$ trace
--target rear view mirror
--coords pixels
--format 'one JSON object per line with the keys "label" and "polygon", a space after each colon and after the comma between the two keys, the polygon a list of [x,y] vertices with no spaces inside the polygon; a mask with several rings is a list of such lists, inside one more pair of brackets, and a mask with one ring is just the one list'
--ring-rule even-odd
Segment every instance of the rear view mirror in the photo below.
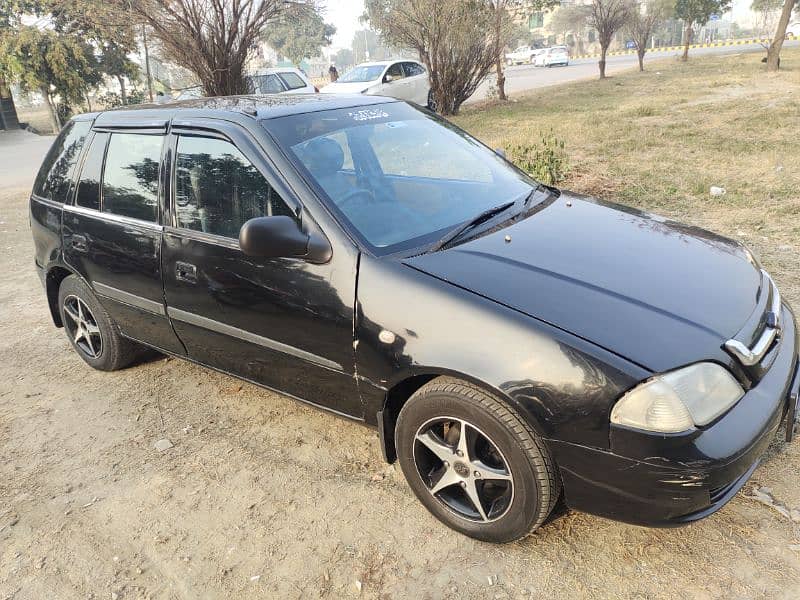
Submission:
{"label": "rear view mirror", "polygon": [[390,83],[394,81],[394,76],[388,74],[384,76],[384,83]]}
{"label": "rear view mirror", "polygon": [[242,250],[248,256],[269,258],[286,257],[302,257],[308,253],[309,241],[310,237],[300,229],[296,221],[287,216],[271,216],[269,217],[259,217],[248,220],[241,228],[239,236],[239,243]]}

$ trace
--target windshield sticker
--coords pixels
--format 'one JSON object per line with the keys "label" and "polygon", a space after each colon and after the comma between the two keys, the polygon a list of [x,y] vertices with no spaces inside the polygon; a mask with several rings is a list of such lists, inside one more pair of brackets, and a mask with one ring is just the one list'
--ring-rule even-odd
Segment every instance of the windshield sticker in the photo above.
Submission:
{"label": "windshield sticker", "polygon": [[389,117],[388,113],[380,109],[364,109],[347,113],[349,117],[356,121],[365,121]]}

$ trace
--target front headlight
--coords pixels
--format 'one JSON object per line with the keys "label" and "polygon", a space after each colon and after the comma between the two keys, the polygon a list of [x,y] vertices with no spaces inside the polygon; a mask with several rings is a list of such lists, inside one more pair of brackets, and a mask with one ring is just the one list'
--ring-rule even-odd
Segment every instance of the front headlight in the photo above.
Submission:
{"label": "front headlight", "polygon": [[708,424],[731,408],[744,394],[744,390],[729,371],[715,363],[703,362],[657,376],[638,386],[623,396],[612,409],[610,422],[634,428],[661,433],[677,433]]}

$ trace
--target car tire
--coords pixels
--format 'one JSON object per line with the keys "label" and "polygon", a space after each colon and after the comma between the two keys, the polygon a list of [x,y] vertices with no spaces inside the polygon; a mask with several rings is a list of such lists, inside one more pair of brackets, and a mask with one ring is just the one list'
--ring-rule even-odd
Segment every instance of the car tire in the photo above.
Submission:
{"label": "car tire", "polygon": [[435,112],[436,112],[436,104],[432,89],[429,89],[427,103],[427,107],[430,111]]}
{"label": "car tire", "polygon": [[126,367],[138,357],[143,349],[140,345],[122,336],[117,325],[104,309],[91,290],[78,276],[70,275],[63,280],[59,288],[58,305],[64,329],[73,348],[80,357],[93,368],[104,371],[113,371]]}
{"label": "car tire", "polygon": [[437,518],[451,528],[473,538],[494,543],[505,543],[524,537],[539,527],[550,514],[559,496],[561,487],[555,464],[544,442],[518,413],[502,400],[471,383],[450,377],[438,377],[420,388],[404,405],[398,417],[395,433],[398,460],[409,485],[423,505]]}

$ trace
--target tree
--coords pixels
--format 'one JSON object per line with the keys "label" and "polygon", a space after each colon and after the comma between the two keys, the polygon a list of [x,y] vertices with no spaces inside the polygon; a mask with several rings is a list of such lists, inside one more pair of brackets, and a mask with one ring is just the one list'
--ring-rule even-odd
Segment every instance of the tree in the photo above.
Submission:
{"label": "tree", "polygon": [[763,36],[768,35],[774,32],[782,8],[784,3],[783,0],[753,0],[751,4],[751,9],[757,16],[755,24],[755,28],[759,36]]}
{"label": "tree", "polygon": [[681,58],[684,62],[688,60],[688,55],[693,36],[693,29],[694,25],[705,25],[714,14],[720,15],[729,9],[731,4],[732,0],[677,0],[675,10],[676,16],[684,21],[684,51]]}
{"label": "tree", "polygon": [[389,50],[382,44],[378,35],[375,31],[368,29],[364,29],[355,32],[353,38],[351,46],[355,62],[370,60],[382,60],[389,57]]}
{"label": "tree", "polygon": [[295,65],[299,65],[303,59],[318,56],[322,47],[331,45],[336,29],[333,25],[326,24],[321,16],[316,10],[302,6],[290,6],[284,13],[280,21],[268,28],[263,38],[267,43],[279,53],[287,58]]}
{"label": "tree", "polygon": [[768,50],[767,59],[767,71],[778,71],[780,64],[780,54],[786,34],[786,30],[793,10],[796,5],[800,6],[800,0],[784,0],[780,18],[779,18],[775,34]]}
{"label": "tree", "polygon": [[120,88],[120,95],[123,106],[128,103],[128,99],[126,87],[126,78],[132,81],[136,81],[140,74],[139,66],[128,58],[126,50],[120,45],[114,42],[106,42],[100,47],[101,53],[99,62],[100,70],[106,75],[116,78]]}
{"label": "tree", "polygon": [[12,81],[17,81],[25,91],[39,91],[44,98],[49,110],[51,123],[54,131],[61,130],[61,121],[56,104],[55,96],[59,95],[64,103],[84,101],[86,86],[93,86],[100,82],[101,76],[94,50],[89,43],[74,36],[62,35],[53,30],[22,25],[16,28],[14,36],[7,35],[0,38],[0,71],[4,72]]}
{"label": "tree", "polygon": [[350,49],[344,48],[338,51],[335,55],[333,61],[336,66],[339,70],[343,70],[348,67],[354,65],[354,54]]}
{"label": "tree", "polygon": [[133,13],[146,24],[160,43],[167,58],[195,73],[209,96],[231,95],[247,93],[248,87],[245,77],[245,65],[258,40],[262,37],[267,27],[277,22],[284,12],[290,8],[297,10],[311,6],[306,0],[116,0],[122,10],[129,5]]}
{"label": "tree", "polygon": [[645,0],[633,9],[626,30],[631,40],[635,43],[636,47],[640,71],[644,71],[644,57],[647,51],[647,47],[654,30],[669,17],[674,8],[674,0]]}
{"label": "tree", "polygon": [[565,5],[558,9],[550,22],[549,27],[555,35],[563,35],[566,43],[569,33],[574,36],[577,47],[577,54],[584,54],[584,36],[587,25],[591,7],[583,5]]}
{"label": "tree", "polygon": [[496,40],[491,28],[493,12],[487,3],[481,0],[366,0],[367,12],[371,25],[380,31],[390,45],[416,50],[428,70],[433,98],[438,111],[445,115],[457,114],[463,102],[470,97],[496,64],[497,55]]}
{"label": "tree", "polygon": [[513,16],[522,12],[538,11],[557,6],[560,0],[487,0],[492,13],[492,23],[494,50],[496,54],[495,68],[496,72],[496,82],[499,100],[507,100],[505,89],[505,79],[503,67],[504,61],[504,50],[519,34],[518,26],[514,24]]}
{"label": "tree", "polygon": [[588,22],[590,26],[597,30],[601,52],[599,63],[600,79],[606,78],[606,54],[615,34],[626,25],[634,9],[631,0],[593,0],[590,6]]}

